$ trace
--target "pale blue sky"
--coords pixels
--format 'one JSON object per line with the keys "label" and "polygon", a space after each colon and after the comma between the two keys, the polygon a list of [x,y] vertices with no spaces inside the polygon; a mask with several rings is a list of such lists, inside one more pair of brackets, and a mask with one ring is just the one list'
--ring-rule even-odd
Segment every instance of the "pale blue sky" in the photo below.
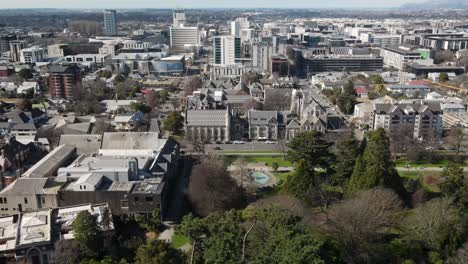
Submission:
{"label": "pale blue sky", "polygon": [[299,7],[308,8],[326,8],[330,7],[337,8],[360,8],[364,7],[369,8],[374,8],[397,7],[404,3],[411,2],[420,2],[425,0],[387,0],[389,1],[375,0],[22,0],[18,1],[0,0],[0,9],[5,8],[173,8],[177,7],[186,8],[204,8],[208,7],[217,8],[226,8],[230,7],[237,8],[266,7],[264,8],[295,8]]}

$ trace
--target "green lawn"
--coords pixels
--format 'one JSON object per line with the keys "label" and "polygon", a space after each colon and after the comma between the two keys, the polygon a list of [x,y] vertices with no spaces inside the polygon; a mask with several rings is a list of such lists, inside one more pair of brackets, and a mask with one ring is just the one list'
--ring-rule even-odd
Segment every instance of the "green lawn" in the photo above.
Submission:
{"label": "green lawn", "polygon": [[441,172],[427,171],[400,171],[398,172],[401,177],[415,180],[419,180],[419,181],[421,185],[426,191],[431,192],[440,192],[439,183],[440,185]]}
{"label": "green lawn", "polygon": [[245,161],[252,163],[263,163],[267,166],[271,167],[274,162],[279,163],[277,164],[281,167],[290,167],[294,165],[290,162],[291,161],[285,160],[284,161],[282,157],[276,157],[256,156],[248,156],[244,158],[247,160]]}
{"label": "green lawn", "polygon": [[279,182],[280,181],[285,182],[287,178],[292,172],[273,172],[273,174]]}
{"label": "green lawn", "polygon": [[272,150],[263,150],[265,151],[259,150],[221,150],[220,152],[222,153],[231,155],[236,156],[242,156],[242,154],[271,154],[280,155],[281,153],[280,151]]}
{"label": "green lawn", "polygon": [[422,172],[416,171],[398,171],[398,174],[402,177],[404,178],[417,179],[420,177],[420,173]]}
{"label": "green lawn", "polygon": [[175,234],[172,239],[172,244],[175,248],[179,248],[189,243],[190,243],[190,239],[182,235],[179,235]]}
{"label": "green lawn", "polygon": [[399,159],[395,162],[395,166],[398,167],[406,167],[404,166],[409,165],[412,167],[444,167],[450,163],[450,161],[446,159],[444,159],[434,163],[423,162],[419,163],[412,162],[406,159]]}

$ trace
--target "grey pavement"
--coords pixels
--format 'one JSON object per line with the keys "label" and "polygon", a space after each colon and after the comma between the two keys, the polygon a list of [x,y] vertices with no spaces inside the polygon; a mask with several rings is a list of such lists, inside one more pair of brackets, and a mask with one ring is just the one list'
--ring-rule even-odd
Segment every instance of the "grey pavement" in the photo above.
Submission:
{"label": "grey pavement", "polygon": [[[442,167],[408,167],[410,168],[402,167],[397,167],[395,168],[399,171],[422,171],[442,171],[445,169]],[[468,167],[463,167],[463,170],[466,172],[468,172]]]}

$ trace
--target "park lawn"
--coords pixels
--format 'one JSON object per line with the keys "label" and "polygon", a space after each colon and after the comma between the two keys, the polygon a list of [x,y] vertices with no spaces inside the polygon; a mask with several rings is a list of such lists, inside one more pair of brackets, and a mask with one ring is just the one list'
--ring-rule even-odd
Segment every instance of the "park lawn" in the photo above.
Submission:
{"label": "park lawn", "polygon": [[440,184],[441,178],[440,174],[435,174],[429,175],[429,174],[421,177],[420,180],[422,186],[425,190],[430,192],[439,193],[440,191]]}
{"label": "park lawn", "polygon": [[182,235],[174,234],[173,238],[172,239],[172,243],[173,247],[178,248],[179,248],[191,242],[189,238]]}
{"label": "park lawn", "polygon": [[406,167],[404,166],[409,165],[412,167],[443,167],[447,166],[450,162],[449,160],[445,159],[439,161],[435,163],[429,163],[425,162],[419,163],[412,162],[406,159],[399,159],[395,162],[395,166],[398,167]]}
{"label": "park lawn", "polygon": [[224,154],[226,154],[234,156],[242,156],[242,154],[262,154],[269,155],[267,154],[281,155],[281,151],[271,150],[233,150],[221,150],[220,152]]}
{"label": "park lawn", "polygon": [[400,176],[400,177],[412,179],[418,179],[420,176],[420,172],[418,171],[398,171],[398,173]]}
{"label": "park lawn", "polygon": [[247,156],[249,157],[245,157],[246,161],[250,163],[263,163],[267,166],[271,167],[274,162],[275,162],[281,167],[292,167],[293,165],[290,161],[286,160],[281,157],[277,157],[259,156]]}
{"label": "park lawn", "polygon": [[441,172],[429,171],[398,171],[399,175],[404,178],[407,178],[415,180],[419,180],[421,187],[425,189],[426,191],[431,192],[437,193],[441,191],[439,186],[441,177]]}
{"label": "park lawn", "polygon": [[284,183],[286,180],[288,176],[292,174],[292,172],[273,172],[273,174],[276,178],[278,182],[280,181]]}

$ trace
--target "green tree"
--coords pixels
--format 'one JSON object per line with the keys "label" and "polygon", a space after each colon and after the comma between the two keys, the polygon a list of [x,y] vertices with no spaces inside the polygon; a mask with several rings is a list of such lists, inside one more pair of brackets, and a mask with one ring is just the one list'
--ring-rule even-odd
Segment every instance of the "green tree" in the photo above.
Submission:
{"label": "green tree", "polygon": [[31,69],[27,68],[25,68],[21,69],[18,73],[18,76],[23,80],[27,80],[33,78],[33,71]]}
{"label": "green tree", "polygon": [[439,75],[439,81],[441,82],[445,82],[449,80],[449,77],[447,73],[443,72],[442,71]]}
{"label": "green tree", "polygon": [[108,79],[112,77],[112,72],[108,70],[104,70],[99,73],[99,77],[103,78]]}
{"label": "green tree", "polygon": [[156,208],[152,211],[151,215],[137,214],[135,218],[136,221],[142,229],[148,230],[151,231],[158,231],[162,224],[161,219],[160,209]]}
{"label": "green tree", "polygon": [[159,97],[162,103],[165,103],[169,98],[169,93],[166,91],[160,91],[159,93]]}
{"label": "green tree", "polygon": [[288,176],[283,186],[282,187],[281,191],[286,194],[290,194],[300,199],[305,199],[307,195],[312,189],[315,184],[314,180],[315,172],[312,170],[308,170],[305,160],[300,160],[297,165],[294,174]]}
{"label": "green tree", "polygon": [[301,218],[284,209],[274,206],[269,206],[265,208],[260,208],[251,206],[242,211],[229,211],[222,213],[216,213],[202,219],[189,216],[184,217],[182,222],[175,230],[192,239],[192,245],[196,244],[193,258],[196,263],[272,263],[324,263],[322,255],[326,255],[322,241],[301,225]]}
{"label": "green tree", "polygon": [[337,145],[336,161],[333,167],[335,172],[331,180],[331,184],[343,186],[347,182],[351,176],[353,172],[355,165],[357,159],[361,154],[360,142],[351,134],[348,138],[341,143]]}
{"label": "green tree", "polygon": [[346,114],[352,114],[354,111],[354,106],[357,102],[356,101],[356,93],[354,89],[354,85],[352,81],[350,79],[343,87],[341,94],[339,94],[336,100],[336,103],[342,112]]}
{"label": "green tree", "polygon": [[330,152],[330,148],[331,144],[327,142],[323,139],[323,135],[319,132],[315,131],[306,131],[299,134],[291,140],[288,144],[289,149],[287,155],[289,160],[293,162],[298,162],[302,160],[304,161],[306,166],[306,170],[312,172],[317,168],[327,171],[331,171],[331,164],[334,159],[334,155]]}
{"label": "green tree", "polygon": [[246,263],[324,263],[323,255],[329,255],[324,253],[323,241],[303,227],[300,222],[301,218],[294,215],[289,211],[276,206],[270,206],[263,208],[250,207],[244,210],[243,217],[246,222],[245,226],[251,227],[251,233],[248,235],[245,246],[246,250]]}
{"label": "green tree", "polygon": [[375,84],[384,84],[384,82],[383,78],[379,75],[373,75],[371,78],[372,83]]}
{"label": "green tree", "polygon": [[271,165],[274,171],[276,172],[278,169],[279,168],[279,164],[277,162],[273,162]]}
{"label": "green tree", "polygon": [[179,264],[185,262],[185,257],[182,252],[174,248],[169,244],[163,241],[159,240],[152,240],[138,248],[135,259],[135,264]]}
{"label": "green tree", "polygon": [[170,113],[168,117],[164,120],[163,125],[164,129],[172,133],[173,134],[177,135],[181,134],[184,124],[183,125],[184,119],[180,112],[176,111]]}
{"label": "green tree", "polygon": [[130,108],[133,113],[135,113],[139,111],[144,112],[142,113],[147,113],[151,112],[151,108],[146,105],[142,102],[131,102],[130,104]]}
{"label": "green tree", "polygon": [[75,220],[73,221],[72,226],[75,239],[79,244],[81,253],[85,258],[93,258],[98,256],[98,249],[100,234],[99,228],[96,221],[96,218],[87,211],[81,211],[77,216]]}
{"label": "green tree", "polygon": [[460,164],[452,162],[445,167],[442,173],[442,181],[440,185],[441,192],[446,196],[451,197],[455,203],[458,203],[465,206],[468,204],[468,189],[465,183],[465,179],[463,169]]}
{"label": "green tree", "polygon": [[373,132],[369,133],[368,140],[364,153],[356,162],[353,173],[347,185],[347,193],[351,194],[359,190],[364,190],[379,186],[392,189],[405,201],[408,202],[408,195],[403,185],[402,180],[398,174],[391,159],[390,147],[390,141],[384,129],[380,128]]}

